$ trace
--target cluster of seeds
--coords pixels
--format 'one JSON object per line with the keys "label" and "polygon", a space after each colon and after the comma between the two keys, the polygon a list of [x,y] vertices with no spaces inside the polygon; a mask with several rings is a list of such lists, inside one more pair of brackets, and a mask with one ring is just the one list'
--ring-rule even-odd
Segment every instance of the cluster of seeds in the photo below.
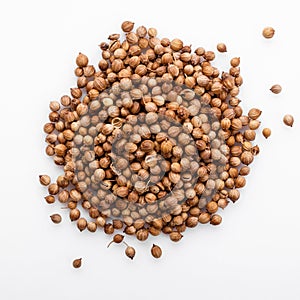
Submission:
{"label": "cluster of seeds", "polygon": [[[179,39],[157,38],[157,29],[140,26],[134,32],[134,23],[127,21],[121,25],[127,37],[122,41],[119,34],[110,34],[109,41],[100,44],[102,55],[97,67],[90,64],[87,56],[80,53],[76,59],[77,87],[71,88],[71,95],[50,103],[49,122],[44,125],[47,145],[45,153],[53,158],[55,164],[62,166],[64,171],[52,184],[48,175],[40,176],[40,183],[48,187],[49,196],[44,197],[48,203],[54,203],[56,198],[70,209],[70,219],[77,222],[77,226],[80,231],[87,229],[92,233],[101,227],[107,235],[121,229],[126,235],[135,235],[138,240],[145,241],[150,234],[156,236],[162,233],[167,234],[173,242],[179,241],[187,227],[197,227],[197,223],[219,225],[223,219],[217,212],[227,206],[230,201],[235,202],[240,198],[239,189],[244,187],[250,170],[249,166],[259,152],[259,147],[254,142],[260,123],[261,110],[253,108],[246,115],[240,105],[239,89],[243,82],[240,72],[240,58],[231,58],[229,72],[220,72],[213,64],[215,53],[199,47],[194,50]],[[158,259],[161,255],[161,249],[155,244],[150,252]],[[127,246],[126,255],[133,259],[135,253],[133,247]],[[124,237],[117,233],[112,242],[121,243]],[[89,219],[82,217],[79,205],[89,213]],[[225,44],[217,44],[218,52],[227,52]],[[51,219],[56,223],[61,222],[57,216]]]}

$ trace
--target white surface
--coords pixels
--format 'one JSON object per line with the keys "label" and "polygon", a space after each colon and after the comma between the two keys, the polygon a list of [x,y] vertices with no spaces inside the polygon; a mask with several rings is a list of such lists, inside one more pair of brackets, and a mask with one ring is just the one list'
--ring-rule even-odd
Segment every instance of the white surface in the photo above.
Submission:
{"label": "white surface", "polygon": [[[1,31],[1,119],[1,170],[0,175],[1,197],[0,226],[0,300],[71,299],[198,299],[247,300],[284,299],[295,300],[300,298],[299,187],[299,143],[300,129],[299,68],[299,36],[300,20],[295,1],[158,1],[7,1],[1,5],[0,19]],[[257,140],[262,152],[255,162],[240,200],[222,213],[224,221],[221,227],[202,226],[187,231],[179,244],[172,243],[164,236],[142,243],[128,239],[137,249],[137,255],[133,263],[123,255],[124,247],[113,245],[108,251],[105,246],[111,238],[99,233],[78,232],[68,220],[66,211],[60,209],[60,205],[48,206],[43,199],[47,191],[38,185],[38,173],[50,173],[53,178],[57,171],[51,160],[45,156],[42,127],[47,118],[49,101],[55,99],[68,92],[69,87],[75,84],[73,73],[75,58],[79,50],[87,54],[96,63],[99,57],[98,44],[111,33],[118,32],[121,22],[127,18],[139,25],[158,27],[160,37],[180,37],[188,44],[214,50],[219,41],[227,43],[228,53],[219,55],[217,61],[221,66],[228,67],[230,57],[240,56],[244,84],[241,91],[242,105],[245,110],[256,106],[263,109],[262,125],[272,127],[273,135],[266,141],[260,136]],[[164,252],[162,260],[156,261],[148,254],[153,241],[161,246]],[[273,40],[264,40],[260,32],[268,24],[277,30]],[[284,113],[292,113],[295,117],[295,126],[291,129],[281,124]],[[60,226],[50,223],[49,215],[60,211],[64,219]],[[272,95],[268,90],[275,82],[284,86],[281,95]],[[83,256],[83,267],[75,271],[71,266],[72,259]]]}

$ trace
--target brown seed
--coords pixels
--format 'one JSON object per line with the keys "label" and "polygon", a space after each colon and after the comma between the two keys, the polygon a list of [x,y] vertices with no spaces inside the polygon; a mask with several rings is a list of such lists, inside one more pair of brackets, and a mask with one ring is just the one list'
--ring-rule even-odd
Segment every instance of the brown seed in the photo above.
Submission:
{"label": "brown seed", "polygon": [[254,120],[258,119],[262,112],[262,111],[256,108],[252,108],[248,113],[249,119],[250,117],[253,121]]}
{"label": "brown seed", "polygon": [[147,240],[149,234],[147,229],[141,229],[136,232],[136,236],[138,240],[143,241]]}
{"label": "brown seed", "polygon": [[288,114],[284,116],[283,121],[285,125],[292,127],[294,122],[294,119],[292,115]]}
{"label": "brown seed", "polygon": [[149,28],[148,30],[148,34],[152,39],[152,37],[156,37],[157,35],[157,30],[154,28]]}
{"label": "brown seed", "polygon": [[181,233],[177,232],[171,232],[169,236],[170,236],[170,238],[173,242],[177,242],[180,241],[183,236]]}
{"label": "brown seed", "polygon": [[260,126],[261,122],[257,120],[252,120],[252,118],[249,122],[248,127],[249,125],[249,129],[254,130],[258,129]]}
{"label": "brown seed", "polygon": [[104,219],[102,216],[99,216],[96,220],[96,224],[100,227],[104,227],[106,223],[105,217]]}
{"label": "brown seed", "polygon": [[224,43],[220,43],[218,44],[217,45],[217,50],[222,53],[225,52],[227,52],[227,48],[225,44]]}
{"label": "brown seed", "polygon": [[183,46],[183,42],[179,39],[176,39],[172,40],[170,45],[171,49],[177,52],[177,51],[181,50]]}
{"label": "brown seed", "polygon": [[87,226],[87,222],[85,218],[80,218],[79,220],[78,218],[77,225],[78,229],[81,231],[85,230]]}
{"label": "brown seed", "polygon": [[83,68],[81,67],[86,67],[88,64],[88,57],[85,55],[81,53],[80,52],[76,59],[76,62],[77,66]]}
{"label": "brown seed", "polygon": [[233,189],[229,191],[228,195],[229,199],[230,199],[234,202],[235,202],[239,199],[240,195],[239,191],[237,189]]}
{"label": "brown seed", "polygon": [[262,132],[265,138],[267,139],[271,134],[271,129],[268,128],[264,128]]}
{"label": "brown seed", "polygon": [[113,238],[113,240],[108,244],[107,249],[112,243],[116,243],[118,244],[122,242],[124,238],[124,236],[120,234],[116,234]]}
{"label": "brown seed", "polygon": [[154,258],[160,258],[162,254],[162,251],[160,247],[154,244],[153,245],[151,249],[151,253]]}
{"label": "brown seed", "polygon": [[88,231],[92,232],[96,232],[97,228],[97,224],[94,222],[88,222],[87,227]]}
{"label": "brown seed", "polygon": [[190,228],[196,227],[198,224],[198,218],[196,217],[191,216],[187,218],[186,222],[186,226]]}
{"label": "brown seed", "polygon": [[241,158],[241,162],[246,165],[248,165],[252,163],[254,159],[253,154],[251,152],[247,151],[246,151],[242,153]]}
{"label": "brown seed", "polygon": [[41,184],[45,186],[48,186],[50,184],[51,180],[49,176],[47,175],[40,175],[39,178]]}
{"label": "brown seed", "polygon": [[246,140],[251,141],[255,140],[256,136],[256,132],[253,130],[245,130],[244,135],[244,136]]}
{"label": "brown seed", "polygon": [[51,101],[49,107],[50,108],[52,112],[56,112],[60,109],[60,105],[59,102],[55,101]]}
{"label": "brown seed", "polygon": [[221,216],[216,214],[217,215],[213,215],[211,219],[210,224],[214,225],[218,225],[222,222],[222,218]]}
{"label": "brown seed", "polygon": [[58,224],[60,223],[62,219],[60,215],[58,214],[54,214],[50,216],[51,219],[53,223]]}
{"label": "brown seed", "polygon": [[113,234],[114,232],[114,228],[112,224],[105,224],[104,227],[104,232],[107,234]]}
{"label": "brown seed", "polygon": [[55,197],[51,195],[47,195],[49,196],[44,197],[47,203],[49,204],[53,204],[55,201]]}
{"label": "brown seed", "polygon": [[133,27],[134,27],[134,23],[130,21],[124,21],[121,26],[121,27],[124,32],[128,32],[132,31]]}
{"label": "brown seed", "polygon": [[209,222],[211,218],[211,215],[208,213],[201,213],[199,217],[199,221],[200,223],[205,224]]}
{"label": "brown seed", "polygon": [[282,91],[282,87],[278,84],[273,85],[270,89],[272,93],[273,91],[274,94],[278,94]]}
{"label": "brown seed", "polygon": [[47,123],[43,126],[45,127],[43,128],[45,133],[50,134],[55,130],[55,125],[52,123]]}
{"label": "brown seed", "polygon": [[265,27],[262,32],[262,34],[265,38],[269,39],[273,37],[275,33],[275,30],[271,27]]}
{"label": "brown seed", "polygon": [[120,34],[112,34],[110,35],[109,35],[108,39],[111,40],[118,40],[120,38]]}
{"label": "brown seed", "polygon": [[58,195],[58,199],[61,203],[65,203],[68,202],[69,198],[69,192],[66,190],[61,191]]}
{"label": "brown seed", "polygon": [[230,62],[231,66],[234,67],[238,67],[240,63],[240,58],[238,57],[234,57],[236,58],[232,58]]}
{"label": "brown seed", "polygon": [[80,268],[82,264],[82,258],[78,259],[75,259],[72,264],[73,264],[73,267],[76,268]]}
{"label": "brown seed", "polygon": [[208,212],[210,213],[214,213],[217,212],[218,208],[218,204],[216,202],[212,201],[210,201],[207,205],[206,207]]}
{"label": "brown seed", "polygon": [[73,208],[70,212],[69,217],[70,215],[70,220],[73,221],[78,220],[80,216],[80,212],[76,207],[74,210]]}
{"label": "brown seed", "polygon": [[50,195],[54,195],[58,194],[59,190],[59,186],[55,183],[53,183],[48,186],[48,191]]}
{"label": "brown seed", "polygon": [[127,257],[129,257],[132,261],[133,259],[134,258],[136,253],[134,248],[130,246],[127,245],[126,250],[125,248],[125,253]]}

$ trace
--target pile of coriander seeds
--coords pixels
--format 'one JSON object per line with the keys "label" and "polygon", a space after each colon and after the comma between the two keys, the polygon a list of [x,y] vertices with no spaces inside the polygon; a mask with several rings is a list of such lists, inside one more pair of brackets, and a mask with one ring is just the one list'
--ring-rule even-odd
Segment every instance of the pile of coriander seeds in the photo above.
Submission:
{"label": "pile of coriander seeds", "polygon": [[[121,26],[126,38],[122,40],[120,34],[110,34],[109,41],[100,43],[101,57],[97,66],[91,65],[87,56],[81,53],[77,56],[75,74],[78,78],[76,87],[71,88],[70,96],[64,94],[59,101],[51,101],[50,106],[49,122],[44,125],[46,136],[46,154],[53,157],[54,163],[63,168],[63,173],[52,184],[49,175],[40,175],[40,182],[48,188],[49,195],[44,198],[50,204],[57,200],[70,208],[70,220],[76,222],[80,231],[87,230],[94,232],[101,228],[107,234],[115,234],[113,242],[126,244],[126,256],[133,258],[136,252],[123,241],[124,236],[120,234],[133,235],[140,241],[146,241],[149,235],[157,236],[162,233],[168,235],[174,243],[182,239],[184,230],[203,224],[219,225],[223,219],[217,212],[240,198],[239,189],[244,187],[250,170],[249,166],[259,152],[259,147],[254,142],[261,112],[257,107],[244,114],[238,96],[243,80],[240,74],[240,58],[233,58],[230,62],[230,70],[221,72],[212,64],[216,54],[201,47],[193,49],[179,39],[157,38],[157,29],[141,26],[134,30],[134,23],[126,20]],[[155,258],[161,257],[161,249],[155,244],[150,251]],[[219,52],[226,52],[226,45],[218,44]],[[82,210],[88,210],[89,219],[82,217]],[[56,223],[60,222],[59,216],[55,216]]]}

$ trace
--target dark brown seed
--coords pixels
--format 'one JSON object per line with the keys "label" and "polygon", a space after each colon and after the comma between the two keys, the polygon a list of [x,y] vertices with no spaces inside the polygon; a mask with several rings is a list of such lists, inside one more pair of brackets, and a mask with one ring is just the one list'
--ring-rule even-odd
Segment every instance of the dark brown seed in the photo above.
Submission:
{"label": "dark brown seed", "polygon": [[107,249],[112,243],[116,243],[118,244],[122,242],[124,238],[124,236],[120,234],[116,234],[113,238],[113,240],[108,244]]}
{"label": "dark brown seed", "polygon": [[151,253],[154,258],[160,258],[162,254],[162,251],[160,247],[154,244],[153,245],[151,249]]}
{"label": "dark brown seed", "polygon": [[58,224],[60,223],[62,219],[60,215],[58,214],[54,214],[50,216],[51,219],[53,223]]}
{"label": "dark brown seed", "polygon": [[78,259],[75,259],[72,264],[73,264],[73,267],[76,268],[80,268],[82,264],[82,258]]}

